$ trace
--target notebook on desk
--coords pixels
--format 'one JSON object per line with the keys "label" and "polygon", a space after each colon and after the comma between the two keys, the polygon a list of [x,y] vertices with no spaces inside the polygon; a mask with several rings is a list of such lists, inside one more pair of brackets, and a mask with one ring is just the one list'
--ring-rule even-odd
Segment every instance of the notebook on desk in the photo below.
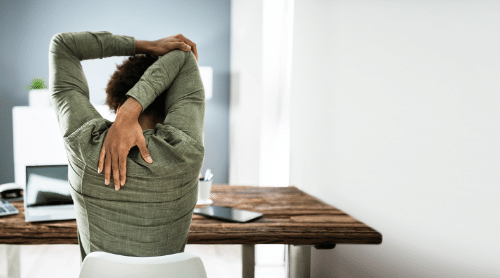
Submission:
{"label": "notebook on desk", "polygon": [[26,185],[24,191],[25,220],[29,222],[59,220],[75,219],[75,214],[73,201],[70,192],[70,186],[68,182],[68,164],[64,165],[50,165],[26,166]]}

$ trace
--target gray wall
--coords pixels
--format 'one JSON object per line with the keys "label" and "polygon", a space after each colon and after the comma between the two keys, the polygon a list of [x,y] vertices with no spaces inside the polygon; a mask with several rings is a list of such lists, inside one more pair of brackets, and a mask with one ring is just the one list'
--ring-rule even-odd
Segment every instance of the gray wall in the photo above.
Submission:
{"label": "gray wall", "polygon": [[[51,37],[55,34],[61,32],[96,31],[108,31],[115,34],[132,36],[140,40],[153,40],[181,33],[197,44],[199,55],[199,66],[213,66],[214,74],[213,98],[207,101],[205,127],[205,158],[202,173],[209,167],[214,174],[214,184],[228,182],[229,57],[230,21],[230,0],[207,1],[199,0],[175,1],[90,1],[71,3],[63,1],[30,1],[0,1],[0,8],[0,103],[0,184],[14,181],[12,117],[12,106],[25,106],[29,104],[27,86],[35,76],[48,79],[48,48]],[[108,79],[116,68],[114,63],[121,63],[125,57],[115,57],[99,60],[82,61],[90,89],[90,100],[94,105],[103,104],[105,97],[104,89]]]}

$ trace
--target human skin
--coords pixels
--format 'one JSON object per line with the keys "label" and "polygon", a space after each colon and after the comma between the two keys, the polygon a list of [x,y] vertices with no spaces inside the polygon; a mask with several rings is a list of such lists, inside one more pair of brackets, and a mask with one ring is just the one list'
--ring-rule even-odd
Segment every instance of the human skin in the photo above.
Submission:
{"label": "human skin", "polygon": [[[140,152],[143,159],[148,163],[153,163],[151,156],[146,146],[142,128],[139,122],[139,118],[143,109],[140,103],[132,97],[128,97],[126,101],[118,108],[115,120],[108,132],[105,139],[100,153],[98,165],[98,174],[104,169],[105,184],[109,185],[112,172],[116,191],[126,184],[126,164],[128,153],[132,147],[138,146]],[[135,51],[136,54],[149,54],[157,56],[162,56],[173,50],[177,49],[185,51],[193,51],[198,62],[198,57],[196,45],[181,34],[168,37],[153,41],[140,40],[136,40]]]}

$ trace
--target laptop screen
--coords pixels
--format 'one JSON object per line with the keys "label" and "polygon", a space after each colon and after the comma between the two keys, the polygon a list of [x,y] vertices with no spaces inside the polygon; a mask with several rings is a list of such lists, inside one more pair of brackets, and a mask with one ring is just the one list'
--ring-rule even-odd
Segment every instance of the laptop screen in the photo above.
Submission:
{"label": "laptop screen", "polygon": [[73,204],[68,181],[68,165],[44,165],[42,166],[26,166],[26,188],[24,193],[25,197],[26,207],[32,207],[54,205]]}

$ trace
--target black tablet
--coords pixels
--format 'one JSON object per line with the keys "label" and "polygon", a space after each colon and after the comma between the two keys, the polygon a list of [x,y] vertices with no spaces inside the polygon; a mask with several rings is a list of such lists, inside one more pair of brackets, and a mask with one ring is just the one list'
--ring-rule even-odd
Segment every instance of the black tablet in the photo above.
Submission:
{"label": "black tablet", "polygon": [[207,206],[200,208],[194,209],[194,213],[208,217],[231,222],[247,222],[259,218],[264,215],[261,213],[250,211],[217,206],[211,205],[212,206]]}

